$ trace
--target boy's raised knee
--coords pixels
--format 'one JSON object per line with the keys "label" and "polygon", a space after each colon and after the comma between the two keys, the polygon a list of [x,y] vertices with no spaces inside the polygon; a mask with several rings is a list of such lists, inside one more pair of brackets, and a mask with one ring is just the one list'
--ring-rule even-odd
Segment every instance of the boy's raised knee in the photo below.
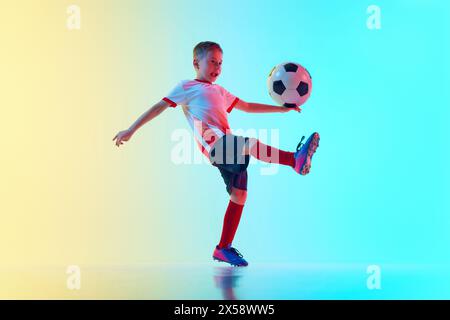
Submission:
{"label": "boy's raised knee", "polygon": [[258,142],[259,141],[255,138],[249,137],[246,144],[244,148],[244,152],[242,153],[245,155],[249,155],[253,152],[250,151],[255,147]]}

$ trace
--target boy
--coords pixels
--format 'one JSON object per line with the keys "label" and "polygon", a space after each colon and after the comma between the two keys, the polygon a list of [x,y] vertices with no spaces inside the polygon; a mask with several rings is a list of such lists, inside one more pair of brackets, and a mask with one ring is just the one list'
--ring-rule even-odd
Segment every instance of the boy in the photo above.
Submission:
{"label": "boy", "polygon": [[196,45],[193,51],[193,63],[196,73],[196,80],[183,80],[166,96],[141,116],[129,129],[119,132],[113,139],[118,147],[125,141],[129,140],[138,128],[154,118],[169,107],[175,107],[181,105],[184,113],[194,133],[194,137],[202,153],[207,157],[211,164],[219,169],[230,197],[224,220],[221,238],[213,253],[213,259],[229,263],[234,266],[248,266],[247,262],[239,251],[231,246],[239,223],[247,195],[247,167],[249,163],[249,157],[253,156],[264,162],[283,164],[291,167],[298,173],[304,175],[308,174],[311,166],[311,160],[319,142],[319,134],[314,132],[303,145],[304,136],[297,147],[296,152],[288,152],[263,144],[258,139],[232,135],[226,115],[235,108],[247,112],[257,113],[297,111],[302,112],[299,107],[290,108],[254,103],[248,103],[236,97],[220,86],[214,83],[221,73],[222,56],[223,52],[219,44],[207,41]]}

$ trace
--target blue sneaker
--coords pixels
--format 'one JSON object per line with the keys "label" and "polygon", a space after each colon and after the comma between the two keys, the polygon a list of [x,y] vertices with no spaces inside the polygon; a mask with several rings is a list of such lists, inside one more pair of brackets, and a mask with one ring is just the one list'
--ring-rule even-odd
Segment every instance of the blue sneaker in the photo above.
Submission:
{"label": "blue sneaker", "polygon": [[312,157],[316,150],[319,145],[320,135],[315,131],[308,139],[305,144],[301,144],[305,137],[303,136],[297,147],[296,151],[294,154],[295,161],[295,165],[294,170],[301,175],[305,175],[309,173],[311,166],[311,161]]}
{"label": "blue sneaker", "polygon": [[228,247],[220,249],[217,245],[213,253],[213,259],[217,261],[225,262],[230,264],[233,266],[247,266],[248,262],[244,259],[243,260],[243,256],[237,249],[233,248],[230,244]]}

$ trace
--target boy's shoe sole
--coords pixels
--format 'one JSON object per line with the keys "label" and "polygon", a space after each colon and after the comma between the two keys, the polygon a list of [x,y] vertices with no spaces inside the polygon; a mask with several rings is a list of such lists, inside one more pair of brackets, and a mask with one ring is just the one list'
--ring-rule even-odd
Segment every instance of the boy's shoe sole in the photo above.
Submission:
{"label": "boy's shoe sole", "polygon": [[305,175],[309,173],[310,171],[311,166],[312,158],[317,149],[319,145],[320,137],[318,133],[317,132],[313,134],[313,135],[311,143],[309,144],[306,158],[305,162],[300,170],[300,174]]}
{"label": "boy's shoe sole", "polygon": [[320,136],[316,131],[310,138],[311,139],[308,145],[308,141],[304,144],[308,146],[307,153],[307,154],[303,164],[300,169],[299,172],[301,175],[305,175],[309,173],[311,168],[311,166],[312,158],[318,147],[319,146]]}
{"label": "boy's shoe sole", "polygon": [[213,259],[214,261],[227,263],[234,267],[243,267],[249,265],[247,264],[234,264],[220,259],[213,257]]}

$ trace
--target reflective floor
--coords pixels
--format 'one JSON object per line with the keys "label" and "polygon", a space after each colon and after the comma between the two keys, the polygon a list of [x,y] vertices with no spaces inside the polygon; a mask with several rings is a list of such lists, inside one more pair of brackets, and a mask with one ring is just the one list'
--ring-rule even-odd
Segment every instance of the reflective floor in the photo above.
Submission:
{"label": "reflective floor", "polygon": [[275,299],[450,299],[450,270],[448,266],[438,265],[381,265],[377,267],[379,272],[375,281],[368,265],[348,264],[254,264],[244,268],[230,267],[220,262],[213,262],[206,264],[162,264],[123,266],[80,266],[79,283],[81,289],[69,289],[73,275],[67,272],[67,267],[4,268],[0,269],[0,277],[1,283],[0,298],[5,299],[176,299],[184,300],[197,299]]}

